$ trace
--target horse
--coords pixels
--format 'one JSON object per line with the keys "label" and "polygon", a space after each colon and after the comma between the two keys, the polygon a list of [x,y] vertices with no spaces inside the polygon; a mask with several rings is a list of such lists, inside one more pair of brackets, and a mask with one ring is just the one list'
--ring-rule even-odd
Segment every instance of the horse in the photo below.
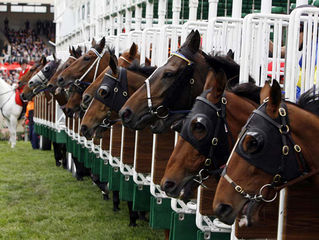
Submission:
{"label": "horse", "polygon": [[[108,68],[107,67],[101,81],[94,82],[90,87],[92,86],[96,89],[97,88],[95,96],[85,113],[81,125],[81,132],[86,138],[90,139],[93,135],[94,132],[101,124],[110,126],[118,121],[118,112],[130,95],[131,95],[144,83],[145,79],[155,71],[156,67],[144,66],[146,67],[140,67],[137,62],[131,66],[126,70],[122,67],[117,66],[116,59],[112,58]],[[115,88],[118,90],[115,92]]]}
{"label": "horse", "polygon": [[170,197],[180,197],[183,199],[188,200],[199,184],[204,185],[203,181],[212,175],[218,179],[219,173],[221,168],[226,162],[234,143],[233,138],[237,136],[253,110],[258,106],[260,88],[256,86],[253,82],[239,85],[235,85],[234,79],[228,80],[225,72],[235,72],[237,76],[239,73],[239,65],[231,59],[220,56],[208,56],[206,60],[210,67],[207,75],[203,93],[195,99],[195,103],[191,111],[182,123],[182,126],[175,125],[174,129],[179,131],[180,133],[177,143],[168,161],[164,175],[161,181],[161,188]]}
{"label": "horse", "polygon": [[[118,59],[118,66],[123,66],[121,67],[128,68],[134,61],[134,63],[139,62],[140,58],[140,54],[138,51],[138,46],[133,42],[129,50],[122,53]],[[103,79],[104,79],[104,75],[106,72],[106,68],[93,83],[89,85],[87,89],[84,91],[81,104],[81,108],[84,110],[88,108],[88,106],[93,98],[96,91],[101,84]],[[150,66],[150,60],[147,58],[145,58],[145,66]]]}
{"label": "horse", "polygon": [[260,102],[261,106],[255,110],[248,120],[239,136],[221,176],[214,199],[213,205],[213,209],[215,213],[221,221],[228,224],[232,224],[237,216],[240,218],[239,226],[248,226],[252,225],[258,221],[258,214],[260,210],[265,203],[274,201],[279,190],[285,187],[307,179],[311,180],[313,186],[319,187],[319,163],[317,159],[319,152],[316,140],[319,136],[319,127],[318,94],[308,95],[303,103],[298,105],[287,101],[282,100],[280,85],[274,80],[271,87],[267,81],[260,94]]}
{"label": "horse", "polygon": [[164,65],[156,69],[152,75],[145,81],[145,87],[141,86],[126,102],[119,113],[123,123],[127,127],[138,130],[142,129],[151,123],[152,131],[155,133],[163,132],[171,123],[185,115],[185,111],[175,111],[178,110],[189,110],[195,99],[202,91],[208,70],[208,66],[205,61],[204,53],[199,49],[200,43],[200,35],[198,31],[192,31],[187,37],[186,41],[177,52],[171,53],[171,56]]}

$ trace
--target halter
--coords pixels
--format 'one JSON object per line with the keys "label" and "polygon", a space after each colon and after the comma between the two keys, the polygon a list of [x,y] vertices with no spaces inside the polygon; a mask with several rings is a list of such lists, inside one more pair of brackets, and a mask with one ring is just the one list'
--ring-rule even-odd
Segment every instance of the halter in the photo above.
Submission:
{"label": "halter", "polygon": [[[248,130],[248,126],[256,115],[260,116],[267,123],[271,124],[277,129],[281,136],[282,149],[280,166],[273,172],[265,167],[257,166],[262,170],[267,172],[273,176],[273,182],[262,186],[257,194],[251,194],[246,192],[240,185],[236,184],[228,174],[227,176],[227,171],[228,161],[227,163],[221,175],[223,177],[232,185],[235,190],[245,198],[251,201],[256,201],[273,202],[276,198],[278,194],[277,191],[273,198],[269,199],[265,199],[262,194],[265,188],[270,188],[278,190],[316,174],[316,172],[308,173],[309,169],[301,152],[301,148],[299,145],[295,144],[291,136],[289,125],[289,121],[287,113],[287,108],[286,104],[282,102],[278,111],[279,113],[279,119],[274,120],[271,118],[264,112],[268,99],[265,99],[264,103],[257,109],[253,111],[253,113],[247,122],[238,138],[236,143],[228,160],[229,161],[234,151],[235,151],[242,157],[251,164],[255,166],[259,163],[253,164],[247,155],[241,149],[241,145],[239,145],[243,140]],[[295,153],[293,160],[289,154],[290,150],[288,144],[292,145]],[[298,169],[287,169],[287,163],[291,166],[297,166]],[[300,169],[299,164],[301,165],[301,169]]]}
{"label": "halter", "polygon": [[95,81],[101,58],[103,57],[105,52],[103,50],[102,56],[96,49],[92,48],[90,49],[97,57],[91,65],[87,70],[80,78],[75,80],[74,85],[79,85],[80,83],[86,76],[91,70],[94,66],[96,64],[94,75],[93,81]]}
{"label": "halter", "polygon": [[[171,111],[167,111],[162,115],[159,111],[163,109],[166,110],[165,106],[162,105],[158,106],[154,111],[154,108],[152,102],[151,89],[149,80],[151,79],[153,75],[156,71],[154,71],[145,81],[146,90],[147,94],[147,100],[149,111],[151,114],[156,116],[161,119],[164,119],[168,117],[170,115],[168,114],[181,113],[188,113],[189,111],[190,110]],[[186,57],[186,56],[179,52],[172,52],[170,58],[173,56],[174,56],[178,57],[187,62],[187,65],[191,65],[192,63],[193,62]],[[191,86],[192,85],[194,84],[194,80],[193,78],[190,82]]]}
{"label": "halter", "polygon": [[77,60],[77,58],[73,56],[70,55],[69,58],[76,60]]}

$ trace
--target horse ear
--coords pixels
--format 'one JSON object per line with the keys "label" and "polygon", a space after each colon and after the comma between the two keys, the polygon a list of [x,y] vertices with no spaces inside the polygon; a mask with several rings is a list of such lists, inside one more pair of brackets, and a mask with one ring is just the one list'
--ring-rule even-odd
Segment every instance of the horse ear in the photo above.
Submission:
{"label": "horse ear", "polygon": [[205,90],[212,89],[210,92],[211,96],[213,96],[214,100],[219,100],[219,99],[223,93],[226,87],[227,81],[227,77],[224,71],[223,70],[219,70],[218,72],[213,71],[215,70],[210,70],[207,75],[206,82],[204,88]]}
{"label": "horse ear", "polygon": [[260,95],[260,103],[261,105],[268,96],[269,98],[270,92],[270,88],[271,90],[270,83],[269,81],[266,81],[264,86],[261,90]]}
{"label": "horse ear", "polygon": [[54,61],[58,61],[57,60],[55,53],[53,53],[53,57]]}
{"label": "horse ear", "polygon": [[99,43],[99,44],[96,50],[100,53],[101,53],[105,46],[105,37],[103,37]]}
{"label": "horse ear", "polygon": [[273,83],[270,89],[269,98],[269,102],[267,106],[267,113],[270,114],[275,114],[277,113],[282,99],[281,88],[277,80],[273,80]]}
{"label": "horse ear", "polygon": [[131,46],[130,51],[129,50],[130,57],[132,57],[136,56],[138,48],[138,46],[133,42]]}
{"label": "horse ear", "polygon": [[227,56],[231,58],[233,61],[234,59],[234,53],[230,48],[228,52],[227,51]]}
{"label": "horse ear", "polygon": [[47,61],[46,57],[43,55],[41,58],[40,62],[43,66],[46,65]]}
{"label": "horse ear", "polygon": [[93,48],[96,44],[96,41],[93,37],[91,44]]}
{"label": "horse ear", "polygon": [[[72,50],[74,49],[71,49],[70,45],[69,47],[69,52],[71,56],[72,54]],[[73,47],[72,46],[72,48],[73,48]]]}
{"label": "horse ear", "polygon": [[110,58],[109,65],[111,69],[114,74],[117,74],[117,60],[116,56],[110,56]]}
{"label": "horse ear", "polygon": [[77,57],[77,58],[81,56],[82,54],[82,50],[80,46],[79,45],[75,51],[75,55],[76,53],[75,57]]}
{"label": "horse ear", "polygon": [[200,35],[198,30],[196,30],[192,35],[191,39],[190,37],[190,41],[188,45],[188,46],[193,53],[194,51],[194,53],[198,51],[200,46]]}

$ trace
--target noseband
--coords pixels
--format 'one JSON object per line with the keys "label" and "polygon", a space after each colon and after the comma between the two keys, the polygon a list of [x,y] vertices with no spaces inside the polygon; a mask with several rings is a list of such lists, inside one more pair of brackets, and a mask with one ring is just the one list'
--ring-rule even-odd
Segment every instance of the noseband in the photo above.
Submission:
{"label": "noseband", "polygon": [[[285,187],[293,184],[313,175],[315,173],[309,173],[309,168],[304,159],[299,145],[295,144],[291,136],[286,104],[283,101],[278,111],[279,113],[279,117],[275,119],[270,118],[266,113],[266,107],[268,100],[267,98],[262,105],[257,109],[253,111],[253,113],[243,128],[233,149],[230,159],[234,151],[256,168],[260,169],[273,176],[272,183],[269,183],[262,186],[257,194],[251,194],[246,191],[239,185],[235,183],[227,173],[228,162],[221,175],[234,187],[235,191],[242,195],[246,199],[253,201],[273,202],[277,196],[277,191],[273,198],[269,199],[265,199],[263,196],[264,189],[269,188],[276,190],[279,190]],[[249,131],[254,131],[263,136],[264,144],[259,152],[255,154],[246,153],[242,145],[244,139]],[[281,162],[276,161],[280,153],[281,151]],[[276,134],[280,136],[281,141],[273,134]],[[295,154],[291,153],[290,148],[293,148]],[[281,150],[275,148],[277,146],[281,146]],[[268,143],[266,141],[268,136]]]}
{"label": "noseband", "polygon": [[[151,76],[146,79],[145,82],[147,96],[147,100],[149,111],[151,114],[151,115],[155,116],[160,119],[165,119],[171,114],[186,114],[190,112],[190,110],[182,110],[172,111],[163,105],[158,106],[157,108],[153,107],[151,92],[150,82],[149,81],[150,79],[156,71],[151,75]],[[186,56],[179,52],[173,52],[172,54],[171,52],[171,57],[174,56],[178,57],[182,59],[187,62],[187,66],[191,65],[193,62],[186,57]],[[193,78],[191,78],[190,82],[189,82],[191,86],[194,85],[194,81],[195,82]]]}

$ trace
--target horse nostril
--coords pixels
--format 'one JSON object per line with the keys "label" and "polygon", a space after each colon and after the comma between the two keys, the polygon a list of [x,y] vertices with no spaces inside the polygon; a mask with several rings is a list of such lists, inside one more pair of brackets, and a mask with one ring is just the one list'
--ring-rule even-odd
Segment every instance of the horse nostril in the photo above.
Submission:
{"label": "horse nostril", "polygon": [[175,182],[170,180],[166,180],[163,185],[162,188],[166,193],[168,193],[172,192],[175,188],[176,184]]}
{"label": "horse nostril", "polygon": [[60,87],[63,83],[64,82],[64,78],[63,77],[59,77],[57,80],[59,86],[60,84]]}
{"label": "horse nostril", "polygon": [[129,123],[131,121],[133,114],[132,115],[132,110],[131,110],[128,108],[124,109],[124,110],[120,112],[120,116],[123,122],[125,123]]}
{"label": "horse nostril", "polygon": [[221,220],[226,217],[230,214],[231,214],[233,210],[231,206],[227,204],[219,204],[215,211],[215,213]]}

